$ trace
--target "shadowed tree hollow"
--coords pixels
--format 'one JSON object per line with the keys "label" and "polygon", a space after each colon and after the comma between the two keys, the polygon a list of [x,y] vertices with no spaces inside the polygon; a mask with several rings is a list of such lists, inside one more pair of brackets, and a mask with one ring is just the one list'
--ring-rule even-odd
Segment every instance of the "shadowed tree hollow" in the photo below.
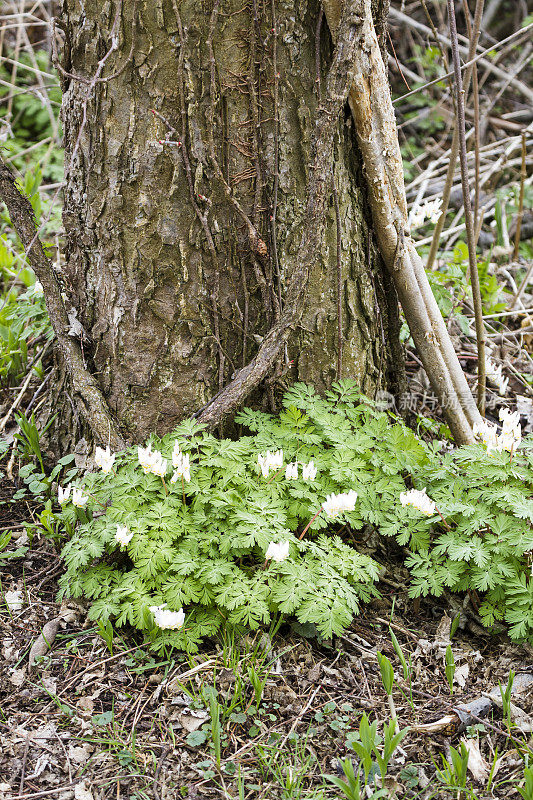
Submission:
{"label": "shadowed tree hollow", "polygon": [[[396,294],[384,270],[375,241],[352,119],[345,101],[339,98],[343,64],[332,77],[334,46],[318,3],[271,0],[196,2],[185,0],[156,0],[152,3],[64,0],[59,21],[64,40],[60,58],[67,171],[64,212],[65,242],[65,289],[83,327],[83,353],[126,440],[140,440],[153,430],[162,433],[206,404],[257,353],[265,336],[284,315],[291,286],[303,267],[308,270],[296,317],[252,401],[273,406],[279,387],[300,379],[323,389],[337,377],[354,377],[371,396],[378,387],[397,388],[401,370]],[[374,8],[376,31],[383,29],[383,8]],[[316,207],[308,202],[314,191],[324,199]],[[307,236],[312,247],[302,251],[302,239]]]}

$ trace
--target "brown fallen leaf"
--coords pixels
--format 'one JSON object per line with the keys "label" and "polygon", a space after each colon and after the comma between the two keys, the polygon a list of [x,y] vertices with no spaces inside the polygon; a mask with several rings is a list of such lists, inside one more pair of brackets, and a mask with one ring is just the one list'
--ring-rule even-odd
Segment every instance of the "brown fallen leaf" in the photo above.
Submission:
{"label": "brown fallen leaf", "polygon": [[465,746],[469,754],[467,767],[475,780],[484,784],[489,776],[490,769],[488,764],[480,752],[479,747],[479,740],[474,738],[463,738],[461,741]]}
{"label": "brown fallen leaf", "polygon": [[61,620],[60,616],[48,622],[44,625],[41,633],[32,646],[30,652],[28,666],[30,671],[33,668],[37,659],[45,655],[52,646],[55,640]]}

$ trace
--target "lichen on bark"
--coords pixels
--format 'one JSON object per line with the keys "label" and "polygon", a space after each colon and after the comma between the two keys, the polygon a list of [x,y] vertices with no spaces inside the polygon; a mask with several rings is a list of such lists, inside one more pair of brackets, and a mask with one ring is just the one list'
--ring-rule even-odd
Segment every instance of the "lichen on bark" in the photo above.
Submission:
{"label": "lichen on bark", "polygon": [[[303,224],[317,104],[314,28],[320,7],[312,0],[272,2],[221,0],[209,43],[213,2],[160,0],[154,3],[123,3],[118,47],[101,74],[118,76],[97,83],[86,102],[87,84],[65,76],[63,113],[67,164],[79,139],[76,158],[67,174],[64,220],[66,235],[65,286],[88,336],[83,349],[127,438],[140,441],[151,431],[163,433],[207,401],[255,351],[271,325],[291,278]],[[343,360],[342,377],[354,377],[369,395],[380,385],[396,388],[400,367],[396,297],[387,280],[374,241],[351,119],[348,113],[339,120],[332,174],[338,193],[341,227],[341,288]],[[277,384],[300,379],[324,388],[335,378],[338,331],[336,218],[332,192],[327,211],[323,248],[310,274],[302,322],[291,336],[266,397],[272,402]],[[109,31],[118,6],[99,0],[63,0],[61,19],[65,27],[64,70],[90,79],[109,47]],[[226,196],[225,183],[266,246],[266,255],[260,256],[251,242],[249,227]],[[324,24],[320,44],[322,70],[326,70],[333,46]],[[279,278],[276,274],[271,218],[274,214]],[[277,204],[273,207],[276,162],[278,166]],[[177,130],[173,135],[153,108]],[[222,180],[212,160],[211,142]],[[160,143],[168,137],[181,145]],[[85,101],[88,121],[82,124]]]}

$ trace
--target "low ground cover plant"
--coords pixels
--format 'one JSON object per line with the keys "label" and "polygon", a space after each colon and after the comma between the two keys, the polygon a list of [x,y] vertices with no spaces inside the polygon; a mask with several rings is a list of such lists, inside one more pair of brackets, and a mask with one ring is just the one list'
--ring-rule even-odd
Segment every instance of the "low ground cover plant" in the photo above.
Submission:
{"label": "low ground cover plant", "polygon": [[516,415],[503,415],[503,431],[488,424],[478,432],[483,441],[442,454],[440,442],[424,443],[405,425],[362,398],[354,383],[341,380],[323,398],[310,387],[299,383],[287,391],[279,417],[246,408],[236,420],[250,431],[235,441],[216,438],[189,419],[163,438],[118,454],[97,448],[96,469],[67,487],[59,487],[60,519],[70,539],[61,552],[67,569],[61,580],[61,595],[91,599],[90,618],[137,626],[160,649],[170,645],[193,652],[204,636],[212,635],[224,624],[254,629],[281,615],[292,615],[301,623],[313,623],[324,638],[343,631],[363,603],[375,595],[381,564],[346,541],[371,525],[409,551],[406,562],[412,574],[410,596],[442,594],[444,590],[470,592],[487,626],[504,619],[516,639],[533,638],[533,581],[531,577],[531,552],[533,548],[533,442],[521,439]]}

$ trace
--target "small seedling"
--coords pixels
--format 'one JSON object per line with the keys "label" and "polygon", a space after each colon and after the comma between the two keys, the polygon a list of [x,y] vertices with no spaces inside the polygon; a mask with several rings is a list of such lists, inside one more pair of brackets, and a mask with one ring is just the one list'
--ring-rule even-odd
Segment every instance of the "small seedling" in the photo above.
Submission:
{"label": "small seedling", "polygon": [[397,715],[392,692],[394,681],[394,671],[391,662],[386,656],[379,652],[377,652],[377,657],[383,683],[387,696],[392,719],[392,720],[397,730]]}
{"label": "small seedling", "polygon": [[456,667],[453,652],[450,644],[446,647],[445,660],[445,672],[447,681],[450,689],[450,692],[453,696],[453,683],[455,672]]}

